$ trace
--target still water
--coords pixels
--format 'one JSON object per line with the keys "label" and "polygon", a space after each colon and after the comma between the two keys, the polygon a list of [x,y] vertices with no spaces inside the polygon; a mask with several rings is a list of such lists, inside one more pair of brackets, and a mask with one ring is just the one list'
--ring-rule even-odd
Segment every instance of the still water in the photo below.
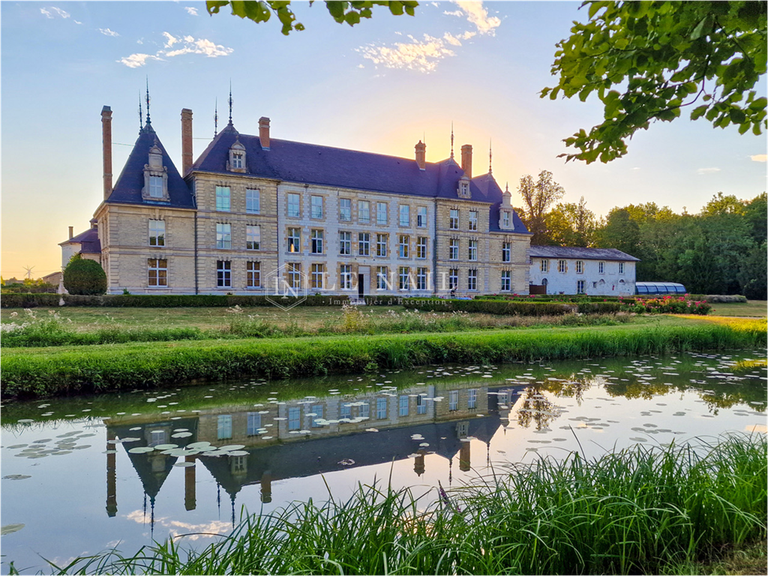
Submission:
{"label": "still water", "polygon": [[395,488],[410,487],[419,495],[441,484],[446,487],[474,481],[511,462],[526,462],[542,456],[562,457],[577,449],[590,457],[636,444],[659,445],[699,438],[712,440],[728,432],[766,433],[765,350],[733,355],[684,354],[670,357],[495,366],[444,366],[360,376],[277,382],[254,381],[11,404],[2,409],[2,572],[7,574],[11,560],[22,573],[46,569],[44,558],[61,565],[73,558],[115,547],[128,554],[154,541],[181,534],[188,546],[202,546],[229,532],[243,510],[267,513],[295,500],[345,498],[361,483],[390,482]]}

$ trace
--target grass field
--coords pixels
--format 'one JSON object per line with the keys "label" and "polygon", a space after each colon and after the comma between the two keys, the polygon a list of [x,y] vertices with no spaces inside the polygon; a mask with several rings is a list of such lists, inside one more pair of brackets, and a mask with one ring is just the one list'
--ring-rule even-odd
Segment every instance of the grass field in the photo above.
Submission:
{"label": "grass field", "polygon": [[710,314],[714,316],[756,317],[764,318],[768,316],[768,304],[766,301],[752,300],[745,303],[712,304],[712,310]]}

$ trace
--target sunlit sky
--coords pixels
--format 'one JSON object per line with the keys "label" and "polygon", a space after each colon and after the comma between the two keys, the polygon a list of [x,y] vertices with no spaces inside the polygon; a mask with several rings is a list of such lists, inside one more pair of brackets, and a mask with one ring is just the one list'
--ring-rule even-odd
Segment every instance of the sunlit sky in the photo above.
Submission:
{"label": "sunlit sky", "polygon": [[[562,140],[581,128],[587,129],[603,118],[598,102],[539,99],[539,90],[556,82],[550,74],[556,43],[569,35],[571,21],[587,19],[578,2],[422,2],[414,16],[392,16],[384,7],[353,28],[333,22],[321,2],[294,6],[306,30],[283,37],[277,19],[258,25],[224,13],[209,17],[203,2],[2,2],[2,276],[22,278],[30,265],[35,278],[61,269],[60,242],[66,240],[69,224],[82,233],[102,199],[101,108],[108,104],[113,110],[113,171],[116,180],[139,132],[138,102],[149,80],[152,124],[178,168],[180,164],[180,109],[193,109],[195,158],[201,153],[214,133],[214,105],[218,99],[219,129],[227,123],[230,81],[232,85],[234,126],[242,133],[258,134],[258,117],[271,117],[271,137],[414,158],[414,144],[426,137],[428,162],[448,158],[452,122],[457,152],[466,143],[474,145],[474,174],[487,173],[491,141],[494,177],[515,191],[522,176],[548,169],[566,190],[565,202],[577,202],[583,195],[589,208],[602,217],[614,206],[648,202],[696,213],[718,190],[747,200],[766,190],[766,137],[738,134],[735,128],[714,129],[706,121],[659,123],[633,137],[626,157],[608,164],[565,163],[558,155],[566,151]],[[513,194],[513,204],[522,205],[519,195]]]}

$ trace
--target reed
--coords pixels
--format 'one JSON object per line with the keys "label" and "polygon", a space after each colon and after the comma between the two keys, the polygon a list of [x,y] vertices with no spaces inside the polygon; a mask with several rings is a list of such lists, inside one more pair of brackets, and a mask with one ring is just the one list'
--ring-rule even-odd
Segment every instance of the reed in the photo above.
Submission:
{"label": "reed", "polygon": [[360,486],[351,499],[296,503],[268,515],[244,515],[234,532],[199,551],[186,547],[182,538],[143,548],[129,557],[115,550],[74,560],[66,566],[51,566],[54,573],[174,574],[330,574],[651,574],[668,573],[673,567],[698,566],[718,561],[718,551],[758,542],[766,538],[766,436],[731,435],[712,445],[702,441],[681,446],[649,447],[639,446],[588,460],[574,453],[559,461],[543,458],[528,464],[512,465],[479,483],[418,498],[409,490],[395,490],[377,485]]}

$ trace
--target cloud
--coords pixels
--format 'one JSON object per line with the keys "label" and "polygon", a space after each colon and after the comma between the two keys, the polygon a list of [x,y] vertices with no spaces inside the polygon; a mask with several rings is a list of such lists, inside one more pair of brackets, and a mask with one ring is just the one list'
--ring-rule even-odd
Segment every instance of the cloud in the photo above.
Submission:
{"label": "cloud", "polygon": [[104,29],[103,28],[99,28],[100,33],[104,35],[112,37],[116,37],[120,36],[120,34],[108,28]]}
{"label": "cloud", "polygon": [[198,15],[198,11],[197,8],[191,7],[185,7],[185,9],[188,13],[189,14],[193,16],[197,16]]}
{"label": "cloud", "polygon": [[444,11],[443,13],[444,15],[455,16],[459,17],[463,16],[463,12],[461,10],[457,10],[455,11]]}
{"label": "cloud", "polygon": [[[162,49],[152,55],[140,53],[133,54],[118,61],[127,66],[133,68],[144,66],[148,60],[161,60],[187,54],[200,54],[210,58],[230,55],[234,50],[231,48],[218,44],[206,39],[197,39],[189,35],[176,37],[167,32],[162,32],[165,42]],[[140,45],[144,41],[139,41]]]}
{"label": "cloud", "polygon": [[419,40],[409,35],[411,42],[395,43],[393,47],[371,45],[358,48],[358,52],[362,53],[363,57],[372,61],[376,66],[381,65],[387,68],[406,69],[427,73],[432,72],[436,69],[438,62],[446,57],[456,55],[453,51],[446,47],[445,39],[432,37],[425,33],[424,40]]}
{"label": "cloud", "polygon": [[53,19],[53,16],[50,11],[44,8],[40,8],[40,12],[44,15],[49,19]]}
{"label": "cloud", "polygon": [[163,60],[156,56],[152,55],[139,53],[136,53],[117,61],[131,68],[135,68],[140,67],[145,65],[147,60]]}
{"label": "cloud", "polygon": [[497,17],[489,17],[487,11],[483,6],[482,2],[467,0],[454,0],[458,7],[466,16],[469,22],[476,26],[478,32],[481,34],[495,35],[495,29],[500,26],[501,20]]}
{"label": "cloud", "polygon": [[70,18],[70,14],[67,12],[57,7],[52,7],[46,8],[40,8],[40,12],[48,18],[53,19],[55,14],[62,18],[62,19],[66,19]]}
{"label": "cloud", "polygon": [[715,173],[716,173],[722,170],[721,169],[716,167],[712,167],[708,168],[701,168],[696,171],[700,175]]}
{"label": "cloud", "polygon": [[759,155],[754,155],[750,156],[750,160],[757,162],[762,162],[764,163],[768,161],[768,155],[766,154],[757,154]]}
{"label": "cloud", "polygon": [[[202,538],[210,538],[214,537],[218,534],[226,534],[232,531],[232,523],[216,520],[206,523],[193,524],[176,520],[172,520],[167,517],[155,518],[155,526],[161,526],[169,530],[170,536],[175,537],[181,535],[185,535],[185,540],[196,540]],[[139,524],[147,524],[146,513],[140,510],[135,510],[126,515],[126,519],[133,521]]]}

